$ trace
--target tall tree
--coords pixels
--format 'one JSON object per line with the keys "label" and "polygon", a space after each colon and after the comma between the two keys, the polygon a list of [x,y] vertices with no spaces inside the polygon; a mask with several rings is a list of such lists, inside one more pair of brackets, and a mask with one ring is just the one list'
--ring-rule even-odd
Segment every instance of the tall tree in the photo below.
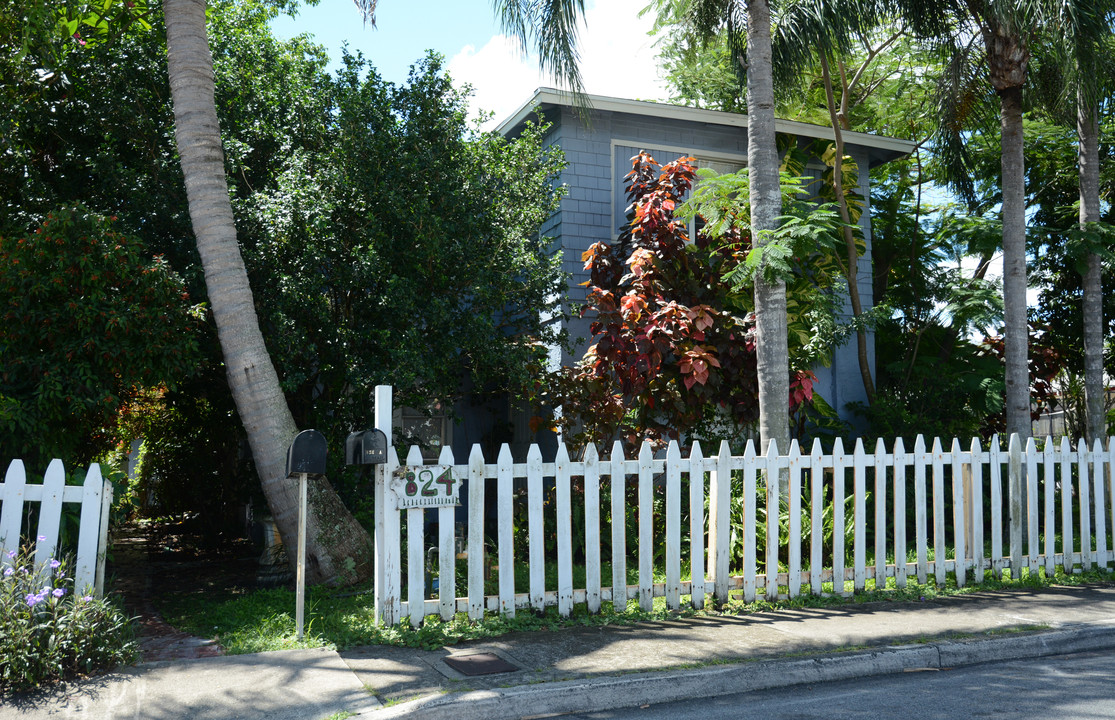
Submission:
{"label": "tall tree", "polygon": [[[738,77],[746,82],[749,191],[752,241],[756,249],[761,250],[776,227],[781,208],[780,159],[776,143],[771,35],[771,10],[767,0],[693,0],[685,2],[662,0],[657,4],[659,25],[677,25],[701,42],[709,42],[724,34]],[[786,290],[783,279],[771,280],[757,272],[754,284],[760,439],[764,450],[772,439],[783,451],[789,445],[789,361]]]}
{"label": "tall tree", "polygon": [[[1023,90],[1031,57],[1031,43],[1039,29],[1051,27],[1075,44],[1110,30],[1102,10],[1105,0],[1021,0],[1007,4],[985,0],[948,3],[957,25],[941,44],[947,54],[950,68],[943,79],[941,98],[942,116],[940,148],[962,193],[971,187],[963,169],[965,116],[978,100],[978,75],[984,72],[999,100],[1001,166],[1003,281],[1007,433],[1028,437],[1031,432],[1028,354],[1025,182],[1023,144]],[[983,39],[982,54],[971,41],[974,36]]]}
{"label": "tall tree", "polygon": [[[240,252],[226,178],[219,125],[216,117],[213,62],[207,38],[204,0],[164,0],[167,35],[167,63],[175,116],[175,131],[186,188],[191,219],[232,393],[248,439],[269,507],[287,547],[297,546],[297,481],[286,476],[285,451],[297,431],[261,333],[246,271]],[[313,583],[350,583],[372,575],[371,541],[366,531],[349,513],[326,480],[315,485],[314,508],[307,524],[307,579]]]}

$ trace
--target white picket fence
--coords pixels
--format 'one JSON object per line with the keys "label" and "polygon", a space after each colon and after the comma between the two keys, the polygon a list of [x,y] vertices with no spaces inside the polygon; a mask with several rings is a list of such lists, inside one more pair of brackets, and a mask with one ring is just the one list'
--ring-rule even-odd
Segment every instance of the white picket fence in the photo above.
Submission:
{"label": "white picket fence", "polygon": [[45,572],[51,572],[48,562],[58,550],[59,532],[64,502],[80,504],[80,511],[77,550],[73,570],[76,592],[88,592],[91,588],[97,597],[102,597],[109,514],[113,492],[111,482],[102,478],[99,465],[93,463],[88,470],[83,485],[65,485],[65,469],[61,460],[55,459],[48,466],[42,484],[28,484],[23,461],[16,459],[10,463],[0,490],[0,564],[11,562],[6,554],[20,546],[25,503],[40,503],[37,530],[30,540],[35,545],[34,564]]}
{"label": "white picket fence", "polygon": [[[675,442],[657,459],[645,444],[634,460],[626,458],[618,442],[606,458],[590,446],[576,462],[561,445],[553,462],[544,462],[537,446],[532,446],[524,463],[514,463],[507,445],[490,464],[475,445],[466,463],[458,464],[447,447],[437,464],[453,466],[468,498],[468,518],[464,533],[468,585],[458,594],[455,569],[459,552],[452,507],[438,509],[436,539],[424,537],[424,509],[397,510],[395,497],[382,486],[399,463],[393,450],[377,481],[377,618],[390,625],[406,617],[416,626],[429,614],[448,619],[460,611],[477,620],[488,610],[513,616],[517,609],[555,606],[565,616],[580,602],[596,613],[604,601],[625,609],[630,598],[649,611],[654,597],[663,595],[668,608],[679,608],[685,595],[694,607],[702,607],[708,592],[721,602],[735,589],[749,602],[762,591],[768,599],[834,592],[840,594],[885,587],[888,577],[903,588],[910,576],[943,584],[950,572],[960,586],[990,570],[999,578],[1007,569],[1015,579],[1023,571],[1109,567],[1115,553],[1115,499],[1110,480],[1115,444],[1070,447],[1069,441],[1020,444],[1016,435],[1004,451],[996,439],[986,450],[974,439],[965,448],[955,439],[947,451],[937,439],[929,450],[920,436],[909,451],[899,439],[888,453],[881,440],[870,454],[858,440],[850,454],[837,439],[833,453],[824,454],[818,441],[807,454],[794,442],[784,455],[773,445],[761,456],[749,442],[743,455],[732,455],[726,442],[715,456],[706,457],[697,443],[684,458]],[[485,485],[496,482],[498,500],[494,555],[487,561],[498,566],[498,593],[485,595]],[[573,587],[572,518],[583,519],[585,587]],[[849,564],[844,532],[834,531],[825,554],[823,518],[826,503],[831,506],[833,528],[845,528],[845,498],[850,494],[853,529]],[[654,582],[653,541],[658,533],[665,533],[665,582]],[[426,552],[437,547],[437,597],[427,597]],[[627,486],[637,487],[637,533],[626,533]],[[545,557],[543,531],[545,513],[551,513],[556,530],[556,557]],[[527,558],[514,556],[513,528],[524,523],[529,536]],[[610,533],[612,577],[601,578],[601,533]],[[742,568],[729,565],[729,543],[733,532],[743,537]],[[682,546],[682,476],[688,478],[688,546]],[[665,484],[665,517],[653,517],[654,484]],[[742,512],[732,513],[732,473],[742,478]],[[756,547],[758,508],[766,507],[766,547]],[[525,517],[515,517],[514,489],[525,484]],[[527,587],[515,586],[514,567],[525,561],[530,573]],[[628,546],[637,564],[638,583],[627,584]],[[617,522],[606,528],[601,518],[601,492]],[[557,563],[556,587],[545,587],[545,563]],[[401,597],[403,555],[407,558],[407,597]],[[421,452],[412,447],[406,465],[422,465]],[[779,532],[779,508],[788,514],[787,532]],[[874,538],[873,564],[868,566],[868,530]],[[691,580],[682,579],[682,558],[689,558]],[[780,484],[763,479],[782,476],[787,498],[779,498]],[[985,528],[990,528],[990,553],[985,556]],[[553,490],[554,504],[546,504],[546,484]],[[914,528],[907,527],[907,510],[911,502]],[[946,539],[947,511],[952,515],[952,531]],[[406,544],[402,540],[402,513],[406,514]],[[912,476],[914,498],[905,496]]]}

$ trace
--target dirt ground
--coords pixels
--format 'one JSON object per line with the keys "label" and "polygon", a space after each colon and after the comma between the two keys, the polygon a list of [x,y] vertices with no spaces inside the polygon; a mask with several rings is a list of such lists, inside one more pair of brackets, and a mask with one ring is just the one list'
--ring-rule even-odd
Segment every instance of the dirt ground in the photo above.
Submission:
{"label": "dirt ground", "polygon": [[255,586],[260,551],[247,540],[230,540],[207,546],[196,529],[196,523],[188,520],[128,525],[115,531],[106,565],[106,589],[122,597],[126,611],[136,618],[142,662],[220,656],[223,650],[215,641],[180,632],[165,622],[156,608],[156,599],[168,593],[208,592]]}

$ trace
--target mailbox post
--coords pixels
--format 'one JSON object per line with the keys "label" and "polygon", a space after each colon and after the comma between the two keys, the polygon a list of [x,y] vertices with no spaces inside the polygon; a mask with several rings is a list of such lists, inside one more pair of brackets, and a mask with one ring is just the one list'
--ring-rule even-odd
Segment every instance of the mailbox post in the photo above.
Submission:
{"label": "mailbox post", "polygon": [[327,444],[325,437],[317,430],[304,430],[295,437],[288,450],[287,461],[287,476],[299,475],[299,510],[296,576],[296,614],[297,640],[303,639],[305,592],[305,557],[307,514],[307,484],[310,475],[325,476],[327,468],[326,462]]}

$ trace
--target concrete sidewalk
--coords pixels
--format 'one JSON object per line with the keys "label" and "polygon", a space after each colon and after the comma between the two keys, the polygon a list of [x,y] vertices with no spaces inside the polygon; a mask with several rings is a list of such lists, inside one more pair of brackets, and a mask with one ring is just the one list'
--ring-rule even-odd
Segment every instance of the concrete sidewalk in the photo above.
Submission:
{"label": "concrete sidewalk", "polygon": [[[647,623],[630,626],[523,633],[431,651],[373,646],[343,652],[295,651],[145,664],[41,697],[10,702],[0,708],[0,720],[62,718],[262,718],[319,720],[344,711],[375,719],[414,717],[459,720],[526,717],[633,706],[759,689],[896,672],[944,669],[966,664],[1115,647],[1115,586],[1093,586],[989,592],[918,603],[877,603]],[[469,676],[458,670],[501,660],[504,672]]]}

